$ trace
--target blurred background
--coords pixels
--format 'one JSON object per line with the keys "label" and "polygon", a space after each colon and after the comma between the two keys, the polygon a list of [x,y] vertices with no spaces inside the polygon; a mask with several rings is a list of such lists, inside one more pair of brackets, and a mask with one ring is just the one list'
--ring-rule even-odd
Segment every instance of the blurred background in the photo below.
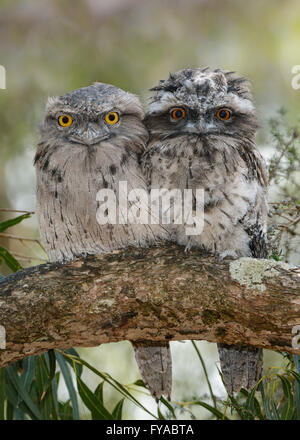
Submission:
{"label": "blurred background", "polygon": [[[272,147],[269,140],[268,121],[282,107],[287,108],[287,117],[292,123],[300,118],[300,91],[292,88],[292,66],[300,64],[300,4],[298,0],[255,0],[249,1],[225,0],[79,0],[75,2],[64,0],[0,0],[0,64],[6,68],[6,90],[0,90],[0,208],[35,211],[35,180],[33,160],[38,139],[37,127],[42,120],[45,103],[48,96],[63,94],[73,89],[89,85],[95,81],[108,82],[139,95],[146,106],[149,88],[172,72],[187,67],[200,67],[223,68],[237,71],[251,80],[261,123],[258,139],[258,144],[262,154],[268,158],[272,155]],[[171,343],[174,360],[174,385],[173,400],[204,399],[208,392],[201,365],[191,342]],[[140,378],[130,343],[126,342],[104,345],[97,348],[79,350],[81,355],[100,370],[106,371],[122,383],[131,383]],[[1,245],[9,249],[24,266],[39,264],[47,258],[37,243],[26,239],[39,240],[39,234],[35,216],[9,231],[25,239],[19,240],[11,239],[0,235]],[[200,342],[198,346],[204,358],[215,395],[226,397],[218,372],[218,358],[215,344]],[[265,352],[265,368],[282,363],[282,357],[271,352]],[[147,418],[145,413],[126,403],[126,418]],[[137,392],[137,396],[150,410],[156,406],[150,397]],[[112,405],[120,398],[108,387],[105,391],[108,405]],[[96,377],[90,376],[85,378],[93,389],[98,384]],[[12,214],[1,211],[0,220],[10,218]],[[199,418],[206,418],[205,410],[199,409]],[[5,275],[10,272],[3,264],[0,271]]]}

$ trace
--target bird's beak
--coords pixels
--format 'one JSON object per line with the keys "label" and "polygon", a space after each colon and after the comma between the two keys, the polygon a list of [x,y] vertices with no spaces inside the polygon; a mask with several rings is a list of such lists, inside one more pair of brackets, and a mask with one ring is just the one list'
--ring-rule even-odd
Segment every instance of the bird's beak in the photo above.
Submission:
{"label": "bird's beak", "polygon": [[92,126],[88,126],[87,128],[77,135],[71,137],[69,138],[75,142],[80,143],[86,145],[94,145],[106,139],[108,139],[109,135],[110,134],[106,133],[102,130],[100,130],[98,126],[94,127]]}
{"label": "bird's beak", "polygon": [[103,135],[103,132],[101,135],[95,136],[89,136],[85,138],[85,143],[88,145],[93,145],[98,143],[106,139],[108,139],[109,135]]}
{"label": "bird's beak", "polygon": [[201,120],[193,122],[191,122],[187,123],[186,130],[190,133],[196,134],[200,134],[204,132],[204,122]]}

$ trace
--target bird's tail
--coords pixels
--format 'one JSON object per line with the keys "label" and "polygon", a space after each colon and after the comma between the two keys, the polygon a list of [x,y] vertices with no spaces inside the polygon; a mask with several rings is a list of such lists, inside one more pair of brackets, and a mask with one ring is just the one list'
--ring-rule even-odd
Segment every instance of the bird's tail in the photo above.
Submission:
{"label": "bird's tail", "polygon": [[239,391],[242,387],[249,391],[253,388],[260,378],[263,364],[262,355],[262,349],[246,346],[218,344],[218,348],[222,373],[224,384],[229,395]]}
{"label": "bird's tail", "polygon": [[158,401],[163,394],[169,401],[171,396],[172,378],[172,363],[170,347],[169,343],[164,346],[134,346],[136,360],[143,380],[148,387],[152,396]]}

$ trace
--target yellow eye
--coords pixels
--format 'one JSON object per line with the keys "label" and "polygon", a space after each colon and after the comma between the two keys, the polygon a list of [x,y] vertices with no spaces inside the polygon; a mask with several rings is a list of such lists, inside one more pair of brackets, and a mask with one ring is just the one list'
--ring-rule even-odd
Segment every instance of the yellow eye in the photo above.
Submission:
{"label": "yellow eye", "polygon": [[116,112],[110,112],[105,115],[105,119],[106,123],[112,125],[116,124],[119,120],[119,114]]}
{"label": "yellow eye", "polygon": [[217,118],[224,121],[230,119],[231,115],[231,111],[229,109],[225,109],[226,108],[222,109],[219,109],[216,114]]}
{"label": "yellow eye", "polygon": [[185,118],[186,114],[186,111],[182,108],[175,108],[171,110],[170,114],[172,119],[176,120],[180,120]]}
{"label": "yellow eye", "polygon": [[68,115],[61,115],[60,117],[59,115],[58,121],[59,125],[63,127],[68,127],[73,123],[73,119]]}

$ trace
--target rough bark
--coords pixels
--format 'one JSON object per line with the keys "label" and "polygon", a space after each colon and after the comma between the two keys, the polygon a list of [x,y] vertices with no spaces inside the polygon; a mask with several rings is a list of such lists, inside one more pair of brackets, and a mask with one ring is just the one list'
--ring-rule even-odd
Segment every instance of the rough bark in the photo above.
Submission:
{"label": "rough bark", "polygon": [[292,328],[300,323],[300,270],[272,260],[259,260],[244,258],[233,261],[225,260],[219,261],[216,257],[202,254],[197,249],[186,253],[182,248],[175,245],[166,245],[144,250],[133,249],[118,251],[108,255],[92,256],[65,264],[49,263],[20,271],[4,279],[0,284],[0,323],[6,330],[6,349],[0,350],[0,367],[28,356],[40,353],[52,348],[86,347],[128,339],[137,343],[143,341],[159,343],[166,341],[192,339],[231,344],[237,343],[300,354],[300,350],[292,347]]}

